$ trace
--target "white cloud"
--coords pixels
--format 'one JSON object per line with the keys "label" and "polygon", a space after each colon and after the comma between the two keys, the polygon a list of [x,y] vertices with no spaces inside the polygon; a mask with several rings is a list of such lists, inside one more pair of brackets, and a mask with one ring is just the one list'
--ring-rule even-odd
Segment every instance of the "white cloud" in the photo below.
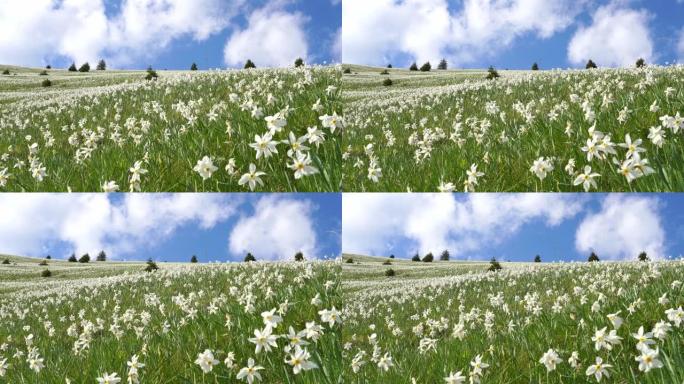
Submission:
{"label": "white cloud", "polygon": [[580,202],[571,196],[559,194],[474,194],[458,200],[452,194],[344,194],[343,199],[343,252],[382,255],[394,248],[399,241],[407,239],[415,243],[415,249],[393,250],[400,254],[407,254],[416,250],[422,253],[429,251],[437,252],[447,248],[455,257],[468,257],[468,253],[482,248],[490,243],[496,243],[518,232],[523,225],[533,220],[545,220],[547,226],[554,226],[577,214],[581,208]]}
{"label": "white cloud", "polygon": [[295,252],[302,251],[307,258],[316,258],[316,233],[311,215],[314,208],[309,202],[279,197],[272,195],[260,199],[254,206],[254,214],[240,219],[229,235],[229,251],[236,255],[243,255],[250,251],[259,260],[291,260]]}
{"label": "white cloud", "polygon": [[591,26],[581,27],[575,33],[568,46],[568,57],[571,63],[578,65],[584,65],[588,59],[592,59],[600,66],[632,66],[638,58],[644,58],[648,63],[654,60],[653,45],[649,24],[651,16],[646,10],[636,10],[623,7],[623,2],[614,1],[597,9],[593,17]]}
{"label": "white cloud", "polygon": [[126,194],[121,201],[110,200],[106,194],[1,194],[0,200],[0,251],[11,254],[40,256],[46,244],[58,242],[66,243],[78,254],[88,252],[92,254],[104,249],[114,258],[121,258],[125,255],[136,256],[134,252],[140,247],[152,245],[172,235],[180,226],[193,223],[207,229],[235,214],[236,202],[226,202],[220,195],[208,194]]}
{"label": "white cloud", "polygon": [[236,66],[243,64],[247,59],[251,59],[256,65],[261,67],[290,66],[299,56],[305,60],[308,56],[308,47],[307,38],[304,28],[309,19],[300,12],[288,12],[284,10],[280,1],[268,3],[265,7],[253,11],[249,17],[247,28],[236,30],[227,41],[224,51],[224,59],[227,65]]}
{"label": "white cloud", "polygon": [[679,39],[677,47],[677,51],[679,56],[679,60],[680,62],[684,62],[684,29],[683,27],[679,35]]}
{"label": "white cloud", "polygon": [[586,0],[573,1],[569,0],[548,1],[544,0],[465,0],[459,10],[451,10],[449,0],[373,0],[344,0],[343,5],[343,62],[382,65],[403,53],[420,62],[427,60],[435,61],[445,56],[455,65],[471,62],[478,58],[491,56],[497,52],[510,46],[514,40],[527,35],[535,35],[541,38],[547,38],[571,25],[585,4]]}
{"label": "white cloud", "polygon": [[103,57],[115,65],[127,65],[136,58],[146,58],[166,48],[172,40],[187,36],[197,40],[203,40],[227,27],[231,19],[246,0],[227,2],[220,0],[122,0],[118,12],[108,17],[103,0],[25,0],[25,1],[0,1],[0,62],[20,65],[37,66],[63,56],[79,63],[86,61],[93,63]]}
{"label": "white cloud", "polygon": [[645,251],[652,257],[662,257],[665,250],[665,234],[658,211],[660,205],[657,198],[649,197],[641,197],[611,194],[603,201],[600,211],[588,215],[579,225],[576,234],[575,244],[578,251],[585,253],[595,251],[601,259],[634,259],[641,251]]}

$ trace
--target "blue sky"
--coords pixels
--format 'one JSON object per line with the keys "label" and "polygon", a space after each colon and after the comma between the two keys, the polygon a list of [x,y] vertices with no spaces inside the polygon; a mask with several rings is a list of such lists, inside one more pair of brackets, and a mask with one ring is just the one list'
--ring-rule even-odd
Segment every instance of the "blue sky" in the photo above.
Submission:
{"label": "blue sky", "polygon": [[408,66],[414,60],[420,63],[429,60],[434,63],[445,56],[453,67],[470,68],[482,68],[493,65],[499,68],[528,69],[535,60],[543,69],[556,68],[582,67],[590,57],[601,66],[632,66],[638,57],[644,57],[648,62],[661,64],[684,61],[684,0],[556,0],[552,1],[538,0],[378,0],[370,5],[364,0],[345,0],[343,7],[343,62],[356,64]]}
{"label": "blue sky", "polygon": [[259,260],[292,260],[294,253],[301,249],[308,258],[334,258],[340,254],[341,198],[338,194],[205,194],[0,194],[0,254],[8,254],[43,257],[49,254],[54,258],[67,258],[73,251],[78,255],[88,252],[93,255],[104,249],[112,259],[131,260],[188,261],[194,253],[201,262],[242,260],[247,251],[251,251]]}
{"label": "blue sky", "polygon": [[453,259],[468,260],[487,260],[494,256],[501,260],[531,261],[537,253],[546,261],[585,260],[593,249],[601,258],[615,260],[632,259],[643,249],[654,257],[678,257],[684,254],[684,194],[422,194],[418,195],[398,194],[345,194],[343,198],[343,252],[410,258],[415,252],[440,254],[443,249],[449,249]]}
{"label": "blue sky", "polygon": [[188,69],[193,61],[202,69],[233,67],[241,67],[246,58],[250,58],[259,66],[290,66],[298,56],[310,63],[320,64],[340,61],[341,3],[335,0],[72,0],[30,0],[25,2],[0,2],[0,35],[14,38],[0,40],[0,63],[38,67],[50,64],[55,68],[88,61],[93,65],[100,58],[105,58],[112,68],[143,69],[149,65],[161,69]]}

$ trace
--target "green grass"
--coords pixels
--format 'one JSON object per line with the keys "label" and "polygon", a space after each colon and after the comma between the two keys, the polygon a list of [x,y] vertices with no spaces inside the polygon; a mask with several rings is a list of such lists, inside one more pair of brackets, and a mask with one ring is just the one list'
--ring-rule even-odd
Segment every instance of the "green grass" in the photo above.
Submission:
{"label": "green grass", "polygon": [[[389,75],[381,75],[382,68],[351,66],[352,73],[343,75],[343,98],[347,128],[343,137],[343,187],[345,191],[437,191],[441,185],[447,189],[465,190],[466,172],[474,163],[483,174],[470,190],[494,192],[535,191],[583,191],[583,185],[574,185],[575,180],[588,164],[600,176],[595,179],[598,191],[684,191],[684,169],[678,166],[684,159],[683,128],[678,130],[664,127],[665,139],[661,148],[649,139],[650,128],[661,126],[660,116],[684,115],[684,67],[651,67],[644,69],[621,69],[545,71],[499,71],[501,78],[490,81],[484,79],[485,71],[447,71],[411,72],[405,69],[389,69]],[[655,172],[641,177],[629,183],[613,161],[625,162],[628,150],[614,146],[615,153],[590,160],[582,149],[590,135],[589,128],[596,122],[596,130],[609,136],[613,144],[623,144],[628,133],[633,141],[643,139],[641,156]],[[529,169],[539,157],[549,158],[554,169],[541,179]],[[368,175],[372,160],[382,173],[376,183]],[[630,111],[625,122],[617,121],[624,107]],[[595,121],[588,120],[583,104],[595,114]],[[386,77],[392,79],[394,85],[387,87],[381,84]],[[570,159],[575,162],[574,170],[564,170]],[[656,113],[649,109],[655,101],[660,109]],[[666,97],[667,88],[672,88],[672,93]],[[569,124],[572,132],[565,132]]]}
{"label": "green grass", "polygon": [[[106,373],[116,372],[126,382],[128,371],[127,363],[134,354],[146,366],[140,370],[140,383],[204,383],[235,382],[238,371],[251,358],[266,369],[260,371],[263,383],[338,383],[342,372],[338,324],[323,323],[319,311],[341,306],[339,262],[329,261],[307,262],[208,264],[159,263],[159,271],[149,273],[143,271],[145,264],[137,262],[107,262],[83,264],[55,260],[48,262],[53,277],[43,278],[39,274],[45,268],[35,259],[11,257],[12,265],[0,265],[0,363],[5,359],[8,366],[4,377],[0,374],[0,382],[45,384],[64,383],[67,378],[73,383],[91,383]],[[307,339],[311,359],[319,368],[294,374],[291,366],[284,361],[289,355],[285,350],[289,342],[284,336],[277,340],[278,347],[269,352],[255,353],[255,345],[248,341],[255,329],[264,329],[261,313],[274,308],[281,310],[283,321],[273,331],[279,335],[287,334],[290,326],[297,331],[303,330],[308,322],[314,322],[323,328],[319,340]],[[195,359],[208,348],[220,363],[204,374]],[[34,346],[46,365],[37,373],[29,368],[27,353]],[[5,280],[16,268],[30,273],[20,280]],[[235,353],[235,366],[229,367],[223,363],[229,352]],[[30,348],[25,338],[30,335],[34,335]],[[321,303],[311,303],[316,294]],[[85,343],[77,345],[79,338]]]}
{"label": "green grass", "polygon": [[[678,383],[684,381],[684,323],[678,327],[671,320],[672,329],[664,340],[656,340],[664,367],[645,373],[638,370],[636,340],[631,336],[642,325],[648,333],[657,321],[667,320],[666,310],[684,305],[682,280],[684,265],[682,261],[657,262],[583,263],[558,264],[540,263],[502,263],[503,271],[486,273],[486,263],[451,262],[422,263],[396,260],[391,266],[382,266],[383,259],[371,259],[356,255],[346,255],[355,260],[354,264],[343,263],[343,292],[346,316],[343,336],[346,383],[412,383],[440,383],[452,372],[461,371],[466,378],[471,371],[470,363],[478,354],[490,366],[483,371],[482,382],[499,383],[560,383],[597,382],[586,374],[586,369],[599,356],[614,367],[609,369],[610,377],[600,382],[633,383]],[[591,338],[597,329],[614,327],[606,315],[619,312],[625,323],[616,331],[623,340],[611,350],[596,351]],[[563,360],[550,372],[538,361],[549,348],[553,348]],[[379,356],[392,356],[393,366],[386,372],[377,365]],[[581,366],[574,370],[567,361],[573,351],[578,353]],[[459,321],[464,324],[465,334],[461,340],[452,332]],[[352,363],[356,357],[364,363],[356,373],[352,369]],[[435,348],[421,351],[421,342],[435,342]],[[384,268],[397,269],[396,277],[385,277]],[[592,312],[592,305],[598,301],[601,307]],[[658,303],[665,293],[669,303]],[[634,314],[628,311],[631,304],[635,304]],[[367,268],[366,275],[359,271]]]}
{"label": "green grass", "polygon": [[[238,185],[240,177],[247,172],[251,163],[267,174],[262,177],[265,186],[257,186],[256,191],[339,191],[341,183],[341,155],[339,146],[340,126],[336,131],[323,127],[319,117],[342,112],[340,93],[341,70],[335,67],[314,67],[294,69],[263,69],[244,71],[159,71],[159,80],[146,82],[144,71],[94,71],[87,73],[74,73],[61,70],[48,70],[48,76],[38,76],[42,70],[10,67],[11,75],[0,76],[0,171],[0,191],[55,191],[100,192],[104,183],[114,181],[121,191],[129,191],[130,169],[139,160],[147,173],[141,176],[140,189],[145,192],[249,191],[248,185]],[[287,125],[273,136],[279,152],[268,158],[256,158],[256,151],[248,145],[269,131],[265,117],[286,112]],[[289,165],[294,162],[287,154],[289,145],[281,142],[288,139],[290,133],[303,140],[317,173],[297,179]],[[206,181],[193,169],[204,156],[209,156],[217,169]],[[323,143],[309,143],[309,127],[316,127],[326,135]],[[46,78],[52,81],[52,87],[42,87],[41,82]],[[46,173],[42,180],[32,171],[41,169]],[[256,117],[252,112],[257,105],[264,116]],[[235,170],[226,169],[230,159],[234,159]],[[36,144],[37,148],[32,154],[28,146]],[[313,109],[318,100],[319,109]]]}

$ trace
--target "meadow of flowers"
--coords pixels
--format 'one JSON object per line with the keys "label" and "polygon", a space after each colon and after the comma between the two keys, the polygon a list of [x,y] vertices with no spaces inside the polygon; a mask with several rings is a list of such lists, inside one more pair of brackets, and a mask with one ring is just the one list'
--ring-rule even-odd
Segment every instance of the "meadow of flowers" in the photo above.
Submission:
{"label": "meadow of flowers", "polygon": [[469,71],[434,71],[426,73],[392,69],[383,75],[381,69],[352,66],[343,79],[346,129],[343,138],[343,186],[345,191],[446,191],[684,191],[684,92],[684,65],[664,67],[654,66],[629,69],[558,70],[546,71],[502,71],[500,79],[486,80],[484,73]]}
{"label": "meadow of flowers", "polygon": [[[42,267],[37,260],[13,258],[6,265],[4,256],[0,256],[0,349],[0,383],[93,383],[106,384],[129,383],[338,383],[342,372],[340,337],[339,261],[211,264],[158,263],[158,270],[147,272],[145,263],[70,263],[52,260]],[[43,270],[51,270],[51,276],[43,277]]]}
{"label": "meadow of flowers", "polygon": [[[353,263],[343,263],[344,328],[342,337],[346,383],[605,383],[681,383],[684,379],[684,261],[610,262],[548,264],[542,263],[501,263],[503,270],[487,273],[487,264],[476,263],[440,262],[427,263],[393,260],[390,265],[382,265],[383,260],[352,256]],[[395,276],[385,276],[388,269],[395,270]]]}
{"label": "meadow of flowers", "polygon": [[[0,77],[0,191],[122,191],[167,192],[184,191],[339,191],[341,181],[341,155],[339,142],[343,124],[340,96],[341,71],[339,67],[301,67],[285,69],[261,69],[214,71],[159,71],[154,78],[136,71],[98,71],[74,74],[58,70],[49,70],[42,77],[37,71],[12,67],[9,74]],[[50,86],[41,86],[43,80],[50,80]]]}

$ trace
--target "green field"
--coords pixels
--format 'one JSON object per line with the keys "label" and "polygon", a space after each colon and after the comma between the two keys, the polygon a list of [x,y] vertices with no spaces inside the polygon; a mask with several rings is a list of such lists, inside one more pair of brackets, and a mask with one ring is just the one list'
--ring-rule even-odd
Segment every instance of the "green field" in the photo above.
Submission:
{"label": "green field", "polygon": [[[146,80],[146,71],[94,71],[86,73],[50,70],[41,76],[42,69],[0,66],[0,72],[8,71],[10,75],[0,75],[0,191],[73,191],[77,192],[124,191],[163,192],[188,191],[339,191],[341,181],[341,163],[339,138],[343,127],[340,94],[341,70],[336,67],[210,71],[158,71],[156,80]],[[266,149],[262,154],[256,150],[259,145]],[[52,86],[41,86],[48,79]]]}
{"label": "green field", "polygon": [[[345,65],[350,71],[342,76],[346,129],[343,138],[343,187],[345,191],[472,191],[495,192],[560,191],[684,191],[684,168],[678,165],[684,161],[684,66],[623,69],[529,71],[499,71],[499,79],[486,80],[487,71],[459,70],[416,72],[405,70],[379,68]],[[390,86],[382,85],[388,78],[393,82]]]}
{"label": "green field", "polygon": [[[684,379],[684,296],[684,262],[502,263],[503,270],[488,273],[488,263],[443,261],[428,263],[392,259],[389,266],[384,264],[388,259],[345,254],[343,265],[344,328],[342,337],[346,383],[576,383],[598,382],[596,375],[589,369],[599,356],[603,361],[601,382],[618,383],[681,383]],[[635,359],[650,351],[651,355],[658,350],[647,371]],[[642,326],[648,349],[638,350],[635,336]],[[478,356],[486,366],[475,367]],[[387,277],[385,271],[393,269],[396,275]]]}
{"label": "green field", "polygon": [[[91,383],[116,373],[123,383],[202,383],[247,382],[247,377],[238,379],[239,374],[252,358],[262,379],[253,382],[272,383],[339,383],[342,370],[339,315],[330,319],[329,312],[341,307],[339,262],[331,261],[306,262],[193,264],[159,262],[157,271],[145,272],[146,264],[138,262],[110,262],[72,263],[61,260],[49,260],[47,266],[39,265],[42,260],[18,257],[0,256],[0,383]],[[267,333],[270,328],[275,346],[256,352],[255,331]],[[142,366],[131,368],[135,355]],[[44,270],[52,271],[51,277],[41,277]],[[200,357],[209,362],[203,366],[197,363]]]}

